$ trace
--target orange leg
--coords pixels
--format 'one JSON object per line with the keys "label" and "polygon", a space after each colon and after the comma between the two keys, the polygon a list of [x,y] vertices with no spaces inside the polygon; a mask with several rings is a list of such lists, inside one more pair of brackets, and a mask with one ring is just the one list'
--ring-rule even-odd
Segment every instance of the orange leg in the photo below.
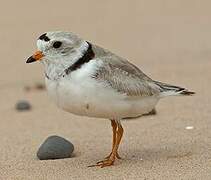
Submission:
{"label": "orange leg", "polygon": [[[112,145],[112,149],[113,151],[116,142],[117,134],[117,124],[115,120],[111,120],[111,124],[113,132],[113,138]],[[119,155],[117,151],[116,158],[118,159],[122,159]],[[111,151],[111,153],[104,159],[109,159],[112,153]],[[101,162],[100,160],[99,164]]]}
{"label": "orange leg", "polygon": [[111,121],[113,129],[113,134],[115,131],[115,134],[113,136],[113,140],[112,151],[109,156],[105,159],[101,161],[99,161],[96,165],[92,165],[88,167],[100,166],[102,168],[104,167],[113,165],[117,157],[118,158],[119,158],[118,151],[119,145],[121,141],[123,135],[123,131],[124,131],[122,126],[121,125],[119,121],[117,124],[117,122],[113,120]]}

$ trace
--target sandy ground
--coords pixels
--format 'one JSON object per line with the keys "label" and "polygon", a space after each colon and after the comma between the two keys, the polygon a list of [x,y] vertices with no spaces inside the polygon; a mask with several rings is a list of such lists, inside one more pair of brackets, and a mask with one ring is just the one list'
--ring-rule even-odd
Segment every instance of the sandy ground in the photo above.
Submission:
{"label": "sandy ground", "polygon": [[[112,179],[117,180],[130,179],[161,180],[159,179],[207,180],[211,179],[211,89],[211,13],[210,8],[211,2],[207,0],[198,1],[188,0],[167,1],[161,0],[130,0],[102,1],[97,0],[59,1],[53,3],[49,0],[43,1],[39,0],[35,1],[21,0],[23,1],[2,1],[0,8],[0,35],[1,45],[0,52],[1,56],[0,69],[0,180],[25,180],[34,179],[39,180],[52,179]],[[120,148],[120,153],[124,159],[116,162],[115,166],[107,168],[88,168],[87,166],[96,162],[109,153],[111,141],[111,130],[109,121],[75,116],[59,110],[50,100],[45,91],[33,91],[26,93],[22,88],[27,85],[32,85],[37,82],[43,82],[43,72],[40,64],[25,64],[25,60],[35,49],[35,38],[44,32],[51,30],[66,30],[75,32],[90,41],[105,47],[120,55],[129,59],[154,79],[186,87],[197,92],[195,97],[176,97],[163,100],[157,105],[158,115],[129,121],[123,123],[125,130],[124,138]],[[73,142],[75,146],[75,157],[70,159],[41,161],[36,158],[36,152],[40,144],[49,136],[54,134],[62,136]],[[32,104],[33,108],[30,112],[17,112],[14,107],[18,99],[26,99]],[[185,126],[194,126],[193,130],[186,130]]]}

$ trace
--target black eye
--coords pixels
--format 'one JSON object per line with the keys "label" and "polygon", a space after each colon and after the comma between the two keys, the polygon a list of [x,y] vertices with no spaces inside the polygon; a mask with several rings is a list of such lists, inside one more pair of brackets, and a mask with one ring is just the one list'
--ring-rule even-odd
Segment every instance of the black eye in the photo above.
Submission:
{"label": "black eye", "polygon": [[57,41],[53,43],[53,47],[56,48],[57,48],[61,47],[62,43],[61,41]]}

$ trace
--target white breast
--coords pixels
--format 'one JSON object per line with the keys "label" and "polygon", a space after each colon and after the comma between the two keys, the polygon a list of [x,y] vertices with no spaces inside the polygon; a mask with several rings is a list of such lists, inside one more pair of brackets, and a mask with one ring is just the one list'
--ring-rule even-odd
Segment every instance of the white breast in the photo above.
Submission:
{"label": "white breast", "polygon": [[137,116],[152,110],[158,101],[156,97],[133,98],[129,98],[127,95],[121,94],[103,82],[95,81],[91,76],[95,71],[101,64],[101,62],[93,60],[88,63],[84,65],[79,69],[73,72],[67,76],[57,81],[53,81],[46,79],[46,83],[48,91],[50,96],[56,103],[59,107],[65,110],[74,114],[102,118],[110,118],[108,119],[117,118]]}

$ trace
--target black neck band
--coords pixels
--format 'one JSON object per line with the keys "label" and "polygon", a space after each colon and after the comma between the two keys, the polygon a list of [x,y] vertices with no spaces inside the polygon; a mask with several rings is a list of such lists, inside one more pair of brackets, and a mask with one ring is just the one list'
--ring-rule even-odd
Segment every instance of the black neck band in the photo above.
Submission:
{"label": "black neck band", "polygon": [[95,55],[93,49],[92,50],[92,46],[88,41],[87,44],[88,42],[88,47],[86,51],[84,53],[82,57],[80,58],[73,64],[65,70],[66,75],[67,74],[71,73],[71,72],[76,70],[78,69],[84,64],[88,62],[93,59]]}

